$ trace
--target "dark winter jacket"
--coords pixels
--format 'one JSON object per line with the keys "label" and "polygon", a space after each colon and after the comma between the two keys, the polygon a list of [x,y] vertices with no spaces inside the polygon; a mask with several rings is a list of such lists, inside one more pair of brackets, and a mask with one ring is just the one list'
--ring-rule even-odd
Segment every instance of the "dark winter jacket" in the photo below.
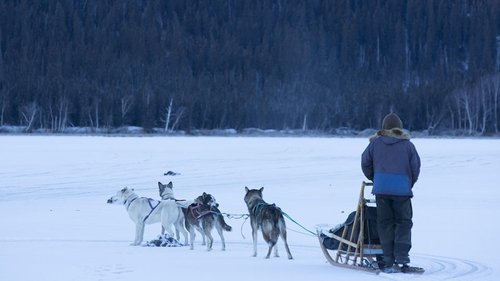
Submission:
{"label": "dark winter jacket", "polygon": [[379,130],[376,135],[371,138],[369,144],[363,153],[361,162],[362,170],[366,177],[374,182],[372,193],[378,195],[413,196],[412,188],[418,178],[420,171],[420,159],[414,145],[410,141],[410,136],[402,130],[397,128],[389,130]]}

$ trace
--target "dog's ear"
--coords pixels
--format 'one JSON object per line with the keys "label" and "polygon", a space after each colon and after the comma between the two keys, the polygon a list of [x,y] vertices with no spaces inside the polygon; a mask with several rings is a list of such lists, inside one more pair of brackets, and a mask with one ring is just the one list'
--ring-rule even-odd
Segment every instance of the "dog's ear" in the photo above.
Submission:
{"label": "dog's ear", "polygon": [[207,193],[205,192],[204,191],[202,195],[204,196],[207,196]]}
{"label": "dog's ear", "polygon": [[171,180],[167,185],[167,187],[173,189],[173,184]]}
{"label": "dog's ear", "polygon": [[246,187],[245,185],[245,190],[248,194],[249,190],[247,186]]}
{"label": "dog's ear", "polygon": [[158,182],[158,186],[161,187],[164,185],[160,182]]}
{"label": "dog's ear", "polygon": [[262,193],[264,189],[264,187],[262,187],[258,190]]}

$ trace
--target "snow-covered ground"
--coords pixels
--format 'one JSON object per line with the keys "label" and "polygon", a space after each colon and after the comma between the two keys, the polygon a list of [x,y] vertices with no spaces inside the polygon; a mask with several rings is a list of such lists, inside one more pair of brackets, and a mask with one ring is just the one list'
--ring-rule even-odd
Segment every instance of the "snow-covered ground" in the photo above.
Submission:
{"label": "snow-covered ground", "polygon": [[[157,182],[173,181],[177,198],[192,199],[205,191],[215,195],[223,212],[235,214],[247,213],[243,199],[244,187],[257,188],[264,187],[264,199],[278,205],[295,220],[311,230],[320,223],[340,224],[355,207],[361,182],[364,178],[360,169],[360,155],[368,143],[368,139],[352,138],[159,137],[6,136],[0,136],[0,280],[10,281],[25,280],[135,280],[244,280],[408,280],[500,280],[499,243],[500,190],[497,178],[500,168],[500,139],[413,139],[422,159],[421,177],[415,188],[412,263],[427,269],[425,275],[384,274],[376,275],[334,267],[325,262],[316,238],[309,235],[288,220],[289,241],[294,260],[287,260],[283,245],[279,242],[281,257],[264,260],[266,246],[259,235],[258,258],[251,257],[252,247],[249,222],[239,219],[227,219],[234,231],[226,233],[227,251],[221,251],[217,234],[213,251],[207,252],[199,240],[192,251],[187,247],[171,248],[129,247],[134,237],[134,227],[123,206],[105,204],[107,199],[125,186],[134,188],[139,196],[158,198]],[[162,227],[158,224],[146,226],[145,240],[155,239]],[[169,170],[182,174],[177,176],[163,176]]]}

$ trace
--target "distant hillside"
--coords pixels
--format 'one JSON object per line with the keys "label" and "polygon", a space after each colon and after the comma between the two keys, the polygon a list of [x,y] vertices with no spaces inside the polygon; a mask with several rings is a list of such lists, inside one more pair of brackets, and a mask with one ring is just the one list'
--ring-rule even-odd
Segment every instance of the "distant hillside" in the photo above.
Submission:
{"label": "distant hillside", "polygon": [[129,126],[142,127],[147,132],[159,127],[168,130],[222,129],[226,128],[302,129],[326,131],[341,127],[356,129],[378,128],[384,115],[390,111],[399,113],[409,130],[458,130],[466,134],[498,133],[500,116],[500,7],[498,0],[458,1],[418,0],[399,1],[383,0],[364,1],[360,0],[254,0],[250,1],[230,0],[150,0],[111,1],[89,0],[56,0],[50,1],[6,0],[0,3],[0,125],[26,126],[28,132],[41,128],[59,132],[69,127],[114,128]]}

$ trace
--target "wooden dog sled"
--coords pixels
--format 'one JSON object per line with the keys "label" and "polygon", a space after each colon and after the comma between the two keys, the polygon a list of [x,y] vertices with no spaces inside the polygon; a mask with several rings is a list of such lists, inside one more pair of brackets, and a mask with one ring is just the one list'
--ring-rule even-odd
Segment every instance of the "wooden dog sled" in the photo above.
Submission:
{"label": "wooden dog sled", "polygon": [[335,266],[354,269],[379,274],[380,270],[379,266],[382,262],[382,258],[383,252],[378,240],[378,234],[373,232],[376,228],[376,217],[374,221],[366,217],[376,212],[375,199],[369,199],[365,198],[365,187],[374,185],[371,183],[362,181],[357,207],[355,212],[351,213],[348,219],[345,223],[333,228],[326,225],[318,225],[316,229],[322,251],[329,263]]}

